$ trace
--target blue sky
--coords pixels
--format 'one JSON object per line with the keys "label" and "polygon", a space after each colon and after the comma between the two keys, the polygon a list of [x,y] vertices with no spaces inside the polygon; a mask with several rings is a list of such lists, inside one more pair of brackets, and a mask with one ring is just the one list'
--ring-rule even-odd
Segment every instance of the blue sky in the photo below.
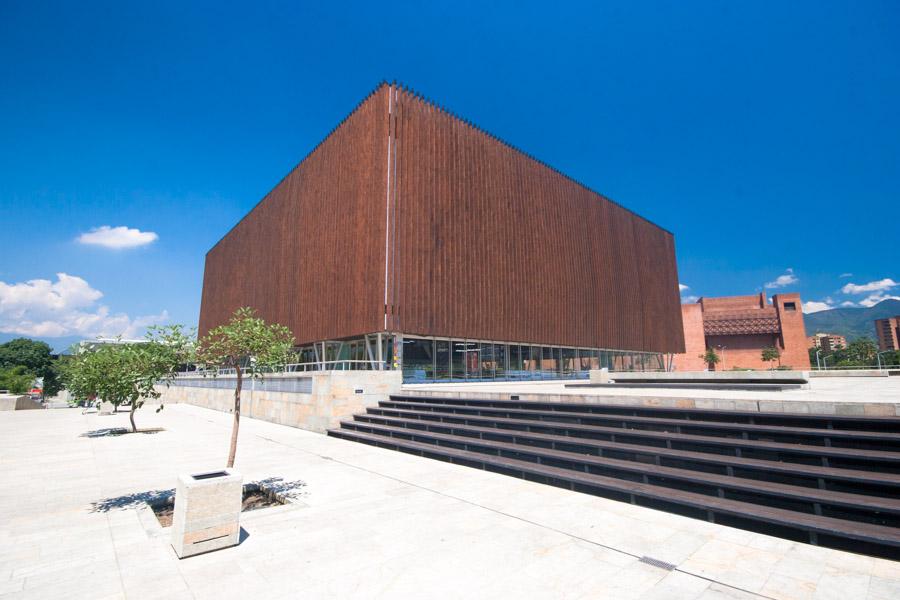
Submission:
{"label": "blue sky", "polygon": [[[154,2],[58,3],[0,2],[0,182],[0,340],[23,333],[54,340],[116,332],[137,335],[147,322],[197,323],[204,253],[382,79],[397,79],[675,233],[683,296],[750,294],[781,277],[783,291],[799,291],[812,309],[900,296],[896,224],[900,170],[900,9],[897,2],[680,2],[347,4]],[[80,242],[93,240],[144,243],[123,249]],[[116,229],[80,238],[103,226]]]}

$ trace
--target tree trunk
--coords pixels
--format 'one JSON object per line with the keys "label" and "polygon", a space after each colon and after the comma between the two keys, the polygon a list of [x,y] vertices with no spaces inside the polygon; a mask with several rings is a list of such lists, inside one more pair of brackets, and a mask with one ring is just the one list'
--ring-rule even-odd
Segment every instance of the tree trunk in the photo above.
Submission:
{"label": "tree trunk", "polygon": [[134,419],[135,409],[136,402],[132,401],[131,408],[129,415],[130,420],[133,434],[134,433],[138,432],[137,431]]}
{"label": "tree trunk", "polygon": [[234,399],[234,412],[233,427],[227,464],[227,468],[233,468],[235,460],[237,442],[238,438],[240,415],[241,394],[242,384],[242,372],[240,366],[236,365],[236,385]]}

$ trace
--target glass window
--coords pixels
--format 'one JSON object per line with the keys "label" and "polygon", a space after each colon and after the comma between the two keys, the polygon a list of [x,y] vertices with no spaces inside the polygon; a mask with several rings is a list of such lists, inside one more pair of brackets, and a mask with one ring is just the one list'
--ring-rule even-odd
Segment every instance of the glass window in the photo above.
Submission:
{"label": "glass window", "polygon": [[459,340],[452,340],[451,345],[452,350],[451,363],[451,378],[457,380],[464,380],[466,377],[466,345],[465,341]]}
{"label": "glass window", "polygon": [[609,365],[610,371],[618,371],[622,370],[621,365],[619,359],[618,353],[614,351],[607,351],[607,358]]}
{"label": "glass window", "polygon": [[573,348],[560,348],[561,364],[561,370],[564,375],[569,375],[578,370],[576,363],[576,350]]}
{"label": "glass window", "polygon": [[433,346],[432,340],[413,338],[405,338],[403,342],[402,360],[403,380],[410,382],[424,382],[429,381],[434,378],[433,369],[434,365]]}
{"label": "glass window", "polygon": [[[324,342],[324,359],[326,362],[330,362],[338,360],[341,344],[340,342]],[[335,365],[328,365],[329,369]]]}
{"label": "glass window", "polygon": [[507,359],[508,353],[508,346],[504,344],[494,344],[494,354],[495,378],[500,379],[504,379],[508,377]]}
{"label": "glass window", "polygon": [[435,380],[449,380],[450,376],[450,362],[451,358],[450,347],[450,342],[447,340],[435,340]]}
{"label": "glass window", "polygon": [[480,350],[478,342],[467,342],[465,344],[465,356],[466,378],[476,380],[481,378],[481,372]]}
{"label": "glass window", "polygon": [[494,345],[490,343],[481,343],[480,346],[481,377],[485,379],[494,379],[496,366],[495,364]]}
{"label": "glass window", "polygon": [[599,369],[598,351],[593,349],[580,349],[579,354],[580,370],[584,371],[588,371],[592,369]]}
{"label": "glass window", "polygon": [[312,369],[312,363],[316,363],[316,358],[314,350],[312,346],[306,346],[300,349],[299,362],[304,365],[301,369]]}
{"label": "glass window", "polygon": [[529,367],[529,371],[531,371],[533,375],[540,372],[541,368],[541,346],[530,346],[531,352],[530,351]]}
{"label": "glass window", "polygon": [[507,375],[509,379],[517,380],[523,378],[523,373],[526,368],[521,353],[522,349],[526,354],[526,361],[527,359],[528,347],[522,347],[518,345],[510,345],[508,348],[508,370]]}
{"label": "glass window", "polygon": [[541,353],[540,370],[546,373],[550,373],[558,371],[557,362],[558,350],[547,346],[541,348]]}

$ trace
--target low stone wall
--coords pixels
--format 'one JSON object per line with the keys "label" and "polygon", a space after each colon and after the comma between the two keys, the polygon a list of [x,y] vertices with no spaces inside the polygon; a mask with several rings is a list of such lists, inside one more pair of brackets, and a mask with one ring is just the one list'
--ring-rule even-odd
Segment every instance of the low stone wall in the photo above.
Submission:
{"label": "low stone wall", "polygon": [[827,377],[888,377],[890,374],[888,370],[868,369],[860,369],[856,370],[821,370],[811,371],[809,375],[816,378]]}
{"label": "low stone wall", "polygon": [[747,412],[768,412],[860,416],[900,416],[900,403],[836,402],[801,400],[767,400],[655,396],[649,393],[645,395],[579,394],[563,394],[548,392],[538,392],[534,393],[433,390],[417,388],[407,389],[400,393],[414,396],[493,400],[513,400],[552,403],[566,403],[673,408],[689,408],[727,410]]}
{"label": "low stone wall", "polygon": [[[401,371],[324,371],[299,374],[268,375],[262,380],[253,381],[244,377],[241,398],[241,414],[246,416],[321,433],[339,425],[340,420],[387,399],[389,395],[400,391],[402,376]],[[187,377],[177,379],[170,387],[157,386],[163,394],[162,401],[168,403],[185,403],[226,412],[233,412],[235,376],[211,378]],[[309,389],[309,393],[290,391],[272,391],[272,389]],[[218,387],[198,387],[208,382]]]}
{"label": "low stone wall", "polygon": [[[790,383],[809,380],[810,372],[805,371],[769,370],[762,371],[710,371],[672,372],[609,372],[609,379],[616,381],[643,381],[662,382],[673,381],[694,382],[705,381],[727,383],[735,381],[765,383]],[[601,383],[602,375],[602,370],[590,370],[590,383]]]}
{"label": "low stone wall", "polygon": [[31,399],[30,395],[10,395],[4,394],[0,396],[0,411],[26,410],[37,409],[42,409],[43,407],[40,402]]}

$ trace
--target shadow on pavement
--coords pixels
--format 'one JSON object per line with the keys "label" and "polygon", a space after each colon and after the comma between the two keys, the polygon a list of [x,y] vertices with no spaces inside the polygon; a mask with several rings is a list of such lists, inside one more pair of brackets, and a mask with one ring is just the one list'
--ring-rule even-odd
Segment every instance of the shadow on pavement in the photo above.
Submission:
{"label": "shadow on pavement", "polygon": [[143,504],[155,505],[165,503],[176,493],[174,489],[167,490],[156,490],[140,492],[101,500],[92,503],[91,512],[108,512],[115,509],[122,509],[135,508]]}
{"label": "shadow on pavement", "polygon": [[[132,433],[131,430],[123,427],[117,427],[113,428],[105,428],[93,430],[82,433],[79,437],[96,438],[118,436]],[[143,434],[155,434],[165,430],[162,428],[147,428],[145,429],[139,429],[134,433]]]}

